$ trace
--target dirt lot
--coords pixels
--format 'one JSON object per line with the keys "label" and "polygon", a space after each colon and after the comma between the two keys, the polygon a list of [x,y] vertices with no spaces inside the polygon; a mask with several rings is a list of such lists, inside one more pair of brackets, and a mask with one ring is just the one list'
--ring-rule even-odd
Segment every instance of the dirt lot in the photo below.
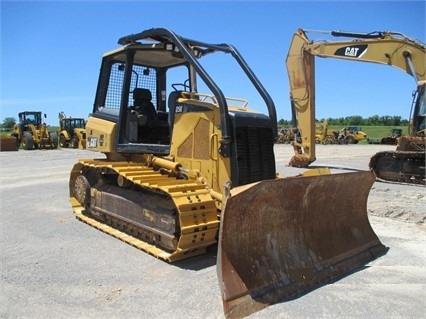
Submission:
{"label": "dirt lot", "polygon": [[[78,221],[74,217],[68,201],[68,179],[70,170],[77,159],[103,156],[85,150],[60,149],[51,151],[0,152],[1,174],[1,265],[0,318],[9,318],[224,318],[215,265],[215,250],[206,255],[170,265]],[[390,248],[389,252],[362,269],[334,283],[323,286],[297,299],[271,306],[250,316],[250,318],[419,318],[425,314],[426,258],[425,237],[426,197],[425,187],[405,186],[376,182],[371,190],[368,202],[368,211],[371,224],[383,244]],[[367,170],[369,158],[376,152],[390,147],[380,145],[319,145],[316,165],[327,165],[336,170],[346,167]],[[277,169],[285,176],[295,175],[301,170],[285,167],[291,156],[291,146],[281,144],[276,146]]]}

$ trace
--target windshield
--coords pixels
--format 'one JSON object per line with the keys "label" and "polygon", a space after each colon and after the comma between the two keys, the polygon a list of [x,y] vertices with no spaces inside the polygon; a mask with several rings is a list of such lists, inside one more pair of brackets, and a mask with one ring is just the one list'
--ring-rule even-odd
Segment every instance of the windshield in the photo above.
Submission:
{"label": "windshield", "polygon": [[38,113],[21,113],[20,119],[21,123],[26,124],[31,124],[36,125],[40,124],[41,121],[40,116]]}

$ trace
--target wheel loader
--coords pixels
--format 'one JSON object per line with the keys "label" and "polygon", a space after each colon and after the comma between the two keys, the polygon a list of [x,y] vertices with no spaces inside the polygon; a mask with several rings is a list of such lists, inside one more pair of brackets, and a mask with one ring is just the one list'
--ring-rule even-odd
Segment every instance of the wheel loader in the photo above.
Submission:
{"label": "wheel loader", "polygon": [[[293,141],[294,155],[289,164],[298,167],[307,167],[316,160],[315,149],[311,147],[312,143],[312,132],[315,128],[315,69],[315,57],[332,58],[362,62],[377,63],[392,66],[405,72],[415,78],[417,87],[413,95],[413,100],[410,113],[410,121],[409,134],[400,136],[396,150],[384,151],[375,154],[370,160],[369,166],[376,176],[377,180],[405,184],[425,184],[426,106],[425,88],[426,84],[426,46],[420,42],[397,32],[350,33],[337,31],[319,31],[298,29],[293,36],[286,60],[286,66],[289,79],[293,126],[297,127],[301,133],[301,141]],[[311,40],[306,36],[308,32],[315,33],[328,34],[334,37],[345,37],[349,40],[337,41],[324,39],[315,41]]]}
{"label": "wheel loader", "polygon": [[[277,137],[276,109],[270,96],[237,49],[230,44],[212,44],[182,37],[166,28],[154,28],[120,38],[118,48],[103,55],[93,109],[86,124],[87,150],[103,153],[103,157],[79,160],[71,170],[69,183],[70,201],[77,219],[167,262],[173,262],[202,254],[217,247],[217,271],[225,317],[230,318],[243,317],[275,303],[291,299],[347,274],[386,253],[387,249],[376,236],[368,220],[366,209],[368,194],[375,179],[371,171],[335,174],[315,170],[289,177],[280,176],[276,170],[274,147]],[[226,86],[219,86],[219,81],[228,75],[225,66],[236,67],[259,98],[257,107],[267,109],[267,114],[256,111],[246,99],[223,94]],[[356,183],[357,191],[348,195],[345,190]],[[324,188],[334,197],[325,198]],[[214,58],[227,59],[225,63],[218,63]]]}
{"label": "wheel loader", "polygon": [[[25,150],[42,149],[58,149],[58,136],[56,132],[49,132],[46,124],[42,120],[42,112],[38,111],[25,111],[18,114],[19,122],[14,125],[11,135],[16,138],[16,144],[18,148],[21,147]],[[43,115],[46,119],[46,114]]]}
{"label": "wheel loader", "polygon": [[65,148],[70,146],[75,149],[77,148],[84,149],[86,148],[86,142],[85,119],[81,118],[66,117],[65,112],[59,112],[59,128],[60,126],[59,135],[59,143],[60,147]]}

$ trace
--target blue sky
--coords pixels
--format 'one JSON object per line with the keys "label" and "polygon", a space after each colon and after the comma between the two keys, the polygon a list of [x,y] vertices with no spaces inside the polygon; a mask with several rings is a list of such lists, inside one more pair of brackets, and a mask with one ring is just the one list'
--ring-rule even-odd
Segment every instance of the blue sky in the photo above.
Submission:
{"label": "blue sky", "polygon": [[[244,57],[270,94],[277,108],[278,119],[290,119],[289,89],[285,65],[285,60],[292,35],[299,28],[314,30],[337,30],[357,32],[387,31],[398,31],[425,43],[425,1],[51,1],[5,1],[0,2],[1,18],[1,43],[0,124],[7,117],[17,118],[18,112],[26,110],[39,110],[47,114],[47,124],[58,125],[58,112],[63,111],[70,116],[87,118],[92,109],[102,54],[118,47],[117,41],[120,37],[154,27],[167,27],[185,37],[212,43],[228,43],[234,45]],[[316,90],[317,118],[384,115],[399,116],[408,120],[411,102],[411,93],[415,86],[414,79],[397,69],[383,65],[316,58]],[[223,70],[223,76],[230,87],[238,85],[230,74]],[[250,100],[250,96],[233,96],[244,98]]]}

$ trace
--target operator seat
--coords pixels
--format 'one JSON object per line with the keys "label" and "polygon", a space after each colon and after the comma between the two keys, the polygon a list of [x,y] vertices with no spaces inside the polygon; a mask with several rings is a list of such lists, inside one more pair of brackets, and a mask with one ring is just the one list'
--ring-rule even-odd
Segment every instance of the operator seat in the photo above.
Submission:
{"label": "operator seat", "polygon": [[148,120],[158,120],[158,115],[154,106],[152,102],[151,103],[152,98],[152,94],[150,90],[149,89],[139,88],[135,88],[133,91],[134,106],[135,110],[136,111],[146,116]]}

